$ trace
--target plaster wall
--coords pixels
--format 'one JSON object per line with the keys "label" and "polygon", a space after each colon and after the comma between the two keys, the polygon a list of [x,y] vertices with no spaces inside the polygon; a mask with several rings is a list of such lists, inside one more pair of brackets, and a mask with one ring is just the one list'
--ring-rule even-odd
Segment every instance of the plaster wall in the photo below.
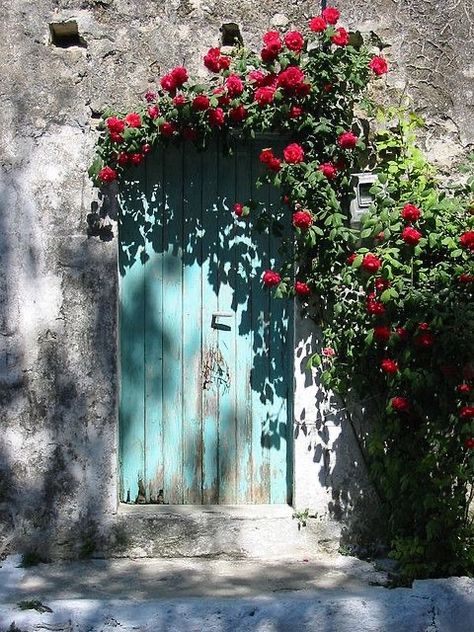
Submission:
{"label": "plaster wall", "polygon": [[[219,26],[228,21],[239,24],[246,45],[259,47],[261,33],[270,25],[288,29],[299,26],[318,11],[316,1],[181,0],[0,0],[0,164],[0,554],[6,545],[24,550],[39,543],[44,554],[75,550],[91,531],[109,526],[117,509],[116,402],[117,383],[116,344],[116,241],[87,236],[88,216],[95,211],[96,196],[86,175],[95,139],[94,125],[105,106],[132,106],[168,68],[184,63],[194,75],[205,73],[200,60],[210,45],[219,45]],[[407,90],[428,120],[426,144],[441,167],[448,171],[474,141],[474,9],[470,0],[373,0],[340,0],[344,25],[367,32],[374,29],[391,47],[386,51],[393,70],[388,79],[390,93]],[[343,517],[367,485],[356,441],[340,407],[301,369],[317,334],[299,321],[297,325],[295,428],[295,504],[323,516]],[[50,44],[49,23],[76,19],[84,47],[58,48]]]}

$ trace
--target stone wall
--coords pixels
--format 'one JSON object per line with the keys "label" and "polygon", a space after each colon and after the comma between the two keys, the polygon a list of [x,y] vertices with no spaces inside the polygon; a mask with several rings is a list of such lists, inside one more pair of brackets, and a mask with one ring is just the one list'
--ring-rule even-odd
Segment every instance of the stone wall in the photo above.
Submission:
{"label": "stone wall", "polygon": [[[0,535],[5,546],[14,527],[17,548],[25,550],[39,542],[43,553],[87,546],[91,531],[104,525],[116,510],[116,403],[117,381],[116,350],[116,240],[87,236],[88,219],[97,197],[86,175],[93,150],[96,120],[105,107],[133,105],[164,71],[183,62],[195,74],[204,74],[200,59],[210,45],[219,45],[220,26],[227,21],[239,24],[246,45],[258,47],[261,34],[270,24],[284,28],[297,27],[318,11],[316,1],[225,0],[2,0],[0,32],[0,156],[1,164],[0,187]],[[406,90],[429,121],[426,143],[443,168],[449,168],[473,142],[474,12],[471,0],[373,0],[342,0],[338,4],[345,17],[343,24],[366,32],[373,30],[392,46],[386,50],[393,70],[387,81],[394,91]],[[352,503],[347,492],[358,450],[348,431],[314,423],[312,435],[300,434],[300,471],[307,470],[306,493],[298,503],[324,515],[342,497],[342,506]],[[75,19],[81,45],[63,48],[51,44],[50,24]],[[314,389],[304,402],[309,409],[313,406]]]}

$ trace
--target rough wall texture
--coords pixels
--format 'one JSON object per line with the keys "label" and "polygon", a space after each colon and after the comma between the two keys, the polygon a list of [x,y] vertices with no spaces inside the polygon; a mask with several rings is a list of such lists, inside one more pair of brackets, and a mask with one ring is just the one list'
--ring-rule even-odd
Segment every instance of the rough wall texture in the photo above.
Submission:
{"label": "rough wall texture", "polygon": [[[1,400],[0,469],[0,528],[4,538],[15,526],[19,546],[28,547],[36,537],[46,555],[49,547],[70,547],[71,542],[83,542],[93,525],[100,525],[116,511],[116,242],[87,236],[87,218],[95,197],[86,174],[95,139],[94,118],[107,106],[134,104],[166,69],[184,62],[192,72],[203,72],[199,60],[210,45],[218,45],[220,24],[231,20],[239,24],[246,44],[258,46],[261,33],[270,24],[288,28],[299,25],[318,10],[316,1],[181,0],[2,0],[0,34],[0,161],[0,396]],[[471,0],[373,0],[341,0],[338,4],[349,27],[375,32],[392,45],[387,51],[393,70],[388,82],[394,89],[407,90],[429,121],[427,144],[438,161],[447,169],[473,141],[474,11]],[[331,428],[314,424],[311,439],[302,433],[301,463],[316,464],[313,493],[300,501],[325,514],[334,498],[343,499],[357,454],[347,457],[347,446],[352,440],[333,423]],[[75,19],[85,46],[60,49],[50,43],[49,23]],[[332,464],[325,460],[333,447]]]}

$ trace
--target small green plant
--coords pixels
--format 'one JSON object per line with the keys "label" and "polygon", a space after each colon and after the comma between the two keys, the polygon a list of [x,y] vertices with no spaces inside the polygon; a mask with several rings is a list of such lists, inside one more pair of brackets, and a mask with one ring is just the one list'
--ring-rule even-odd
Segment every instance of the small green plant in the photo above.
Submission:
{"label": "small green plant", "polygon": [[305,508],[304,510],[296,511],[293,513],[292,518],[297,520],[298,525],[298,529],[299,531],[302,527],[306,527],[307,521],[309,517],[309,508]]}
{"label": "small green plant", "polygon": [[36,600],[24,600],[17,603],[18,608],[21,610],[27,610],[32,609],[36,610],[41,613],[48,612],[50,613],[54,611],[49,607],[41,603],[39,600],[35,599]]}

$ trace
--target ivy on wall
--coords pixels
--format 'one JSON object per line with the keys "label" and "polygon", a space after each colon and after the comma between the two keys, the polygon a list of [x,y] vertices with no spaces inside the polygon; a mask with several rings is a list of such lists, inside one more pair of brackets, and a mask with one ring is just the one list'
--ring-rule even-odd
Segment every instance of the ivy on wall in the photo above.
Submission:
{"label": "ivy on wall", "polygon": [[[258,157],[266,169],[264,179],[280,189],[282,204],[292,216],[291,254],[279,270],[266,270],[262,277],[263,285],[282,297],[296,295],[308,306],[314,299],[319,307],[313,317],[322,323],[325,339],[324,351],[313,355],[309,365],[319,368],[323,382],[341,394],[353,390],[362,401],[370,397],[373,432],[366,445],[371,476],[380,493],[387,518],[387,535],[406,578],[472,571],[474,563],[468,495],[474,472],[474,424],[472,351],[474,344],[472,299],[474,236],[471,200],[474,189],[474,177],[460,188],[444,189],[416,146],[414,134],[419,118],[396,109],[379,113],[378,132],[360,139],[353,108],[368,104],[366,89],[370,80],[386,74],[388,62],[354,34],[339,26],[339,10],[330,6],[309,21],[305,32],[266,32],[259,55],[239,46],[226,55],[218,48],[210,49],[203,62],[213,75],[207,85],[192,82],[185,67],[176,67],[163,77],[156,92],[147,91],[143,104],[133,112],[109,112],[104,115],[96,156],[89,174],[99,186],[128,177],[129,170],[143,162],[152,148],[178,142],[193,143],[204,150],[211,136],[220,134],[229,152],[237,141],[272,131],[291,138],[281,155],[266,147]],[[360,231],[351,228],[348,208],[353,192],[352,173],[361,153],[370,150],[377,167],[378,178],[372,189],[374,200]],[[236,200],[232,211],[240,218],[258,212],[253,200]]]}

